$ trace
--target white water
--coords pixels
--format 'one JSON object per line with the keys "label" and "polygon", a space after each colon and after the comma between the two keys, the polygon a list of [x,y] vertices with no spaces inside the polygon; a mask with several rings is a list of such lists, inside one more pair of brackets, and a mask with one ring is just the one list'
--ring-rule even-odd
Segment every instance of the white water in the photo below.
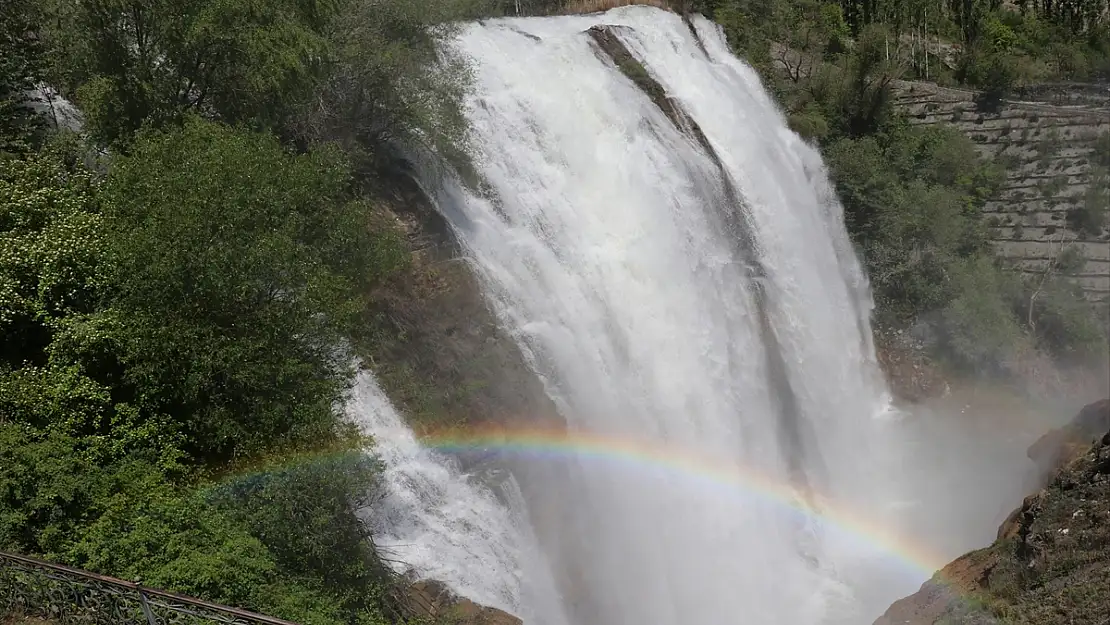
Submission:
{"label": "white water", "polygon": [[[590,16],[499,20],[468,26],[457,45],[475,64],[476,88],[469,107],[475,165],[489,189],[482,197],[445,182],[440,202],[472,258],[494,309],[521,345],[572,430],[675,449],[718,464],[730,463],[802,493],[812,490],[858,517],[878,519],[889,506],[890,469],[879,450],[896,450],[884,437],[887,395],[874,366],[870,336],[868,291],[817,152],[789,131],[752,70],[730,55],[720,33],[707,20],[695,19],[696,36],[676,15],[640,6]],[[749,624],[786,625],[869,622],[881,608],[862,596],[886,570],[864,544],[846,542],[836,529],[768,504],[748,485],[711,480],[655,462],[622,465],[582,457],[520,479],[540,541],[560,585],[569,622],[596,625]],[[626,25],[619,38],[702,129],[743,202],[730,202],[721,170],[697,141],[677,129],[646,95],[595,50],[584,30],[597,23]],[[761,299],[744,258],[746,229],[754,240],[746,245],[764,274]],[[540,573],[529,564],[524,578]]]}
{"label": "white water", "polygon": [[[540,561],[526,526],[485,487],[461,474],[453,463],[420,444],[369,373],[360,373],[347,404],[347,411],[364,432],[375,439],[374,451],[383,464],[381,498],[363,512],[379,548],[400,573],[407,573],[419,579],[440,581],[455,593],[482,604],[537,620],[533,610],[558,613],[558,603],[549,603],[555,594],[552,583],[540,574],[523,581],[520,561]],[[514,483],[510,479],[507,494],[517,510],[524,510]],[[561,623],[557,618],[546,622]]]}

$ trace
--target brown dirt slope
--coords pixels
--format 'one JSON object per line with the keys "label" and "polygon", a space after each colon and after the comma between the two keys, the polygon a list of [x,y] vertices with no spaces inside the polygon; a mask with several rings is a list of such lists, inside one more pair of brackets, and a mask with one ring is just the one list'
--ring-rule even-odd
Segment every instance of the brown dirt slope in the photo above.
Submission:
{"label": "brown dirt slope", "polygon": [[[999,539],[988,548],[972,552],[952,562],[914,594],[895,603],[874,625],[1110,625],[1110,428],[1105,428],[1101,437],[1080,451],[1071,448],[1062,465],[1043,490],[1027,498],[999,530]],[[1075,422],[1077,432],[1091,422],[1102,423],[1099,411],[1110,411],[1110,402],[1105,401],[1086,407]]]}

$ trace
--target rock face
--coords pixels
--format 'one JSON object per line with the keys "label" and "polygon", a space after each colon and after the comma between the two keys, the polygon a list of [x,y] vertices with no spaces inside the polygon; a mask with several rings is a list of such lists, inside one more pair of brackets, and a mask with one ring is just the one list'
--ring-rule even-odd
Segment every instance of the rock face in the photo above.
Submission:
{"label": "rock face", "polygon": [[888,332],[875,328],[875,343],[877,360],[894,395],[901,400],[916,403],[943,396],[949,391],[950,387],[941,369],[930,359],[926,348],[904,332]]}
{"label": "rock face", "polygon": [[446,426],[473,427],[523,421],[531,424],[561,424],[555,408],[511,337],[501,330],[495,316],[487,305],[478,279],[461,253],[448,224],[414,179],[402,174],[391,176],[391,199],[386,207],[408,239],[410,267],[374,293],[372,308],[367,313],[368,339],[360,350],[389,396],[407,415],[410,425],[420,434]]}
{"label": "rock face", "polygon": [[[874,625],[1106,625],[1110,620],[1110,426],[1105,421],[1110,399],[1087,406],[1066,430],[1072,434],[1043,439],[1032,447],[1029,454],[1064,462],[1044,489],[1030,497],[1003,523],[994,545],[965,555],[948,565],[916,593],[895,603]],[[1067,440],[1080,440],[1080,434],[1100,424],[1102,434],[1094,442],[1061,455],[1048,449],[1064,449]]]}
{"label": "rock face", "polygon": [[1110,233],[1105,226],[1096,230],[1079,228],[1070,214],[1089,207],[1107,209],[1104,173],[1110,154],[1105,154],[1106,144],[1097,151],[1096,140],[1110,131],[1110,92],[1103,86],[1044,86],[1039,89],[1028,88],[1013,99],[992,107],[981,102],[975,92],[940,87],[932,83],[898,82],[894,104],[906,114],[914,125],[950,124],[970,138],[984,156],[1005,159],[1008,171],[1001,193],[983,208],[997,251],[1027,274],[1042,274],[1062,250],[1070,246],[1085,253],[1086,263],[1072,279],[1083,289],[1087,298],[1107,306],[1110,302]]}
{"label": "rock face", "polygon": [[1049,432],[1036,441],[1029,449],[1027,456],[1037,464],[1043,475],[1047,476],[1073,461],[1085,452],[1091,442],[1110,429],[1110,399],[1097,402],[1086,406],[1072,422],[1067,425]]}
{"label": "rock face", "polygon": [[449,623],[453,625],[523,625],[521,619],[497,609],[481,606],[467,599],[458,597],[439,582],[431,581],[421,581],[413,584],[409,589],[405,599],[406,607],[411,617]]}

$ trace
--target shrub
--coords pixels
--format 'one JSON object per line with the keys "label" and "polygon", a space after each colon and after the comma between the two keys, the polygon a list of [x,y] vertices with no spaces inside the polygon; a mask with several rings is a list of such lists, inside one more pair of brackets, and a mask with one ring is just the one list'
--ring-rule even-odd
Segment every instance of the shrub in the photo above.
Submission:
{"label": "shrub", "polygon": [[958,365],[985,373],[998,374],[1004,371],[1007,362],[1021,341],[1022,330],[1012,312],[1011,303],[1020,290],[1020,285],[1013,276],[1005,274],[988,257],[982,256],[952,265],[952,288],[954,296],[945,306],[942,313],[943,347]]}
{"label": "shrub", "polygon": [[392,574],[380,559],[367,528],[359,514],[377,495],[377,461],[358,450],[326,456],[297,458],[285,465],[229,479],[208,490],[205,500],[246,529],[272,552],[278,568],[290,577],[308,576],[319,581],[321,587],[344,612],[351,614],[380,609],[383,598],[374,591],[393,585]]}
{"label": "shrub", "polygon": [[1110,169],[1110,131],[1104,131],[1096,138],[1092,147],[1092,162],[1103,168]]}
{"label": "shrub", "polygon": [[1011,55],[979,47],[973,47],[964,52],[959,59],[957,69],[957,78],[962,82],[981,90],[981,104],[990,109],[996,106],[1013,90],[1018,78],[1018,70],[1015,62]]}
{"label": "shrub", "polygon": [[[1027,294],[1020,303],[1019,312],[1029,317],[1033,323],[1032,329],[1038,343],[1058,358],[1076,362],[1083,362],[1092,358],[1105,357],[1107,337],[1097,318],[1092,314],[1091,303],[1085,300],[1081,288],[1065,278],[1050,275],[1043,283],[1027,285]],[[1028,313],[1032,306],[1032,315]],[[1035,298],[1030,293],[1038,294]]]}
{"label": "shrub", "polygon": [[1062,250],[1056,262],[1058,272],[1063,275],[1074,275],[1080,273],[1086,265],[1087,259],[1084,249],[1081,246],[1072,244]]}
{"label": "shrub", "polygon": [[273,138],[194,119],[178,131],[142,133],[129,155],[116,161],[103,190],[111,232],[114,289],[108,299],[124,321],[124,332],[118,336],[129,383],[143,389],[147,409],[179,415],[189,424],[194,453],[212,458],[257,452],[285,442],[327,440],[335,424],[334,406],[347,380],[347,360],[337,350],[365,304],[370,288],[404,262],[402,243],[392,228],[375,230],[371,206],[347,196],[348,173],[341,155],[330,149],[299,156],[285,152]]}
{"label": "shrub", "polygon": [[1107,223],[1108,214],[1110,214],[1110,185],[1107,177],[1103,175],[1092,180],[1084,196],[1082,204],[1074,207],[1067,212],[1067,223],[1069,228],[1084,236],[1093,238],[1101,235]]}

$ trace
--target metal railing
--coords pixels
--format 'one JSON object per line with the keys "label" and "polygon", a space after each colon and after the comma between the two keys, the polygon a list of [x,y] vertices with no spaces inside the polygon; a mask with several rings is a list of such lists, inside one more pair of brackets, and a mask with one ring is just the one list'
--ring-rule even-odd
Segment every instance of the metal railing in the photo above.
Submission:
{"label": "metal railing", "polygon": [[0,618],[11,614],[44,618],[55,625],[295,625],[291,622],[168,592],[144,587],[138,584],[10,553],[0,552]]}

